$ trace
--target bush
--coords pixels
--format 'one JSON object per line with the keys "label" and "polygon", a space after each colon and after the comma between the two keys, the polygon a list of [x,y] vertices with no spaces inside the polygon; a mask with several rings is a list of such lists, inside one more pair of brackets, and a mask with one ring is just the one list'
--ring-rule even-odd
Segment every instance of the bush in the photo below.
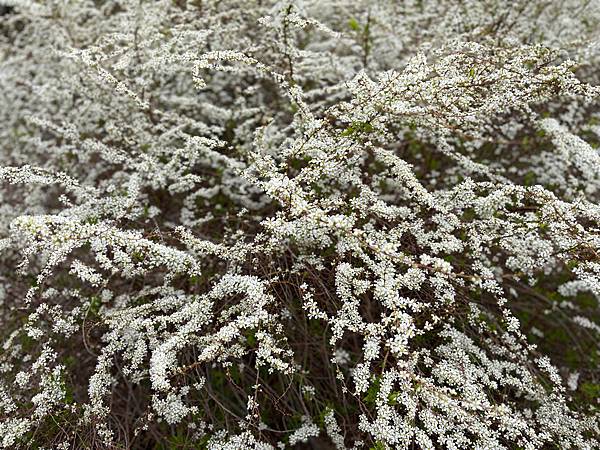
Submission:
{"label": "bush", "polygon": [[0,443],[4,448],[307,449],[485,449],[598,448],[600,373],[600,162],[599,53],[600,5],[584,0],[351,1],[121,0],[0,0],[0,339]]}

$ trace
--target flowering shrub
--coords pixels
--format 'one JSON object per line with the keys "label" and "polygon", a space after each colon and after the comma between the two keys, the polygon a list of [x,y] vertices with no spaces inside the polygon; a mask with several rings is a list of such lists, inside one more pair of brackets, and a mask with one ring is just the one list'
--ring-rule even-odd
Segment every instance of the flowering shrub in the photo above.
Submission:
{"label": "flowering shrub", "polygon": [[5,448],[372,449],[600,449],[600,307],[600,3],[586,0],[277,1],[195,0],[0,0],[0,374],[0,445]]}

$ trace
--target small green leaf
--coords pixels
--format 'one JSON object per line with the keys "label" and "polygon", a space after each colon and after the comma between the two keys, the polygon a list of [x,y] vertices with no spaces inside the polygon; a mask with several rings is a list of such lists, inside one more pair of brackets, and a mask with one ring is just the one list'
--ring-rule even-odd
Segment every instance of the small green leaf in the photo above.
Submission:
{"label": "small green leaf", "polygon": [[360,25],[356,19],[353,18],[349,20],[348,24],[351,29],[355,31],[360,31]]}
{"label": "small green leaf", "polygon": [[370,133],[374,131],[373,127],[370,123],[366,122],[353,122],[348,128],[341,133],[342,136],[347,137],[360,132],[365,133]]}

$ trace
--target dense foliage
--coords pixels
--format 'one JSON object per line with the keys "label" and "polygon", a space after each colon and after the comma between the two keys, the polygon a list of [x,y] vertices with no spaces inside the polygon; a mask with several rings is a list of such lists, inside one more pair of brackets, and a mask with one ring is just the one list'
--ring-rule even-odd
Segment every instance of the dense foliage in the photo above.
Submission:
{"label": "dense foliage", "polygon": [[190,0],[0,0],[0,446],[7,448],[306,449],[599,449],[600,423],[600,4],[599,0],[302,0],[292,1]]}

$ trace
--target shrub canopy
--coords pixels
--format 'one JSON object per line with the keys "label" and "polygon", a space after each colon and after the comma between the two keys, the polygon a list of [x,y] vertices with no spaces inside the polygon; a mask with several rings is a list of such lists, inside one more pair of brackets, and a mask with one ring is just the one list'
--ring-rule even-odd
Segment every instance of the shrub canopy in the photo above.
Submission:
{"label": "shrub canopy", "polygon": [[186,0],[0,0],[0,445],[6,448],[371,449],[598,449],[600,380],[600,102],[600,2],[579,0],[284,1]]}

